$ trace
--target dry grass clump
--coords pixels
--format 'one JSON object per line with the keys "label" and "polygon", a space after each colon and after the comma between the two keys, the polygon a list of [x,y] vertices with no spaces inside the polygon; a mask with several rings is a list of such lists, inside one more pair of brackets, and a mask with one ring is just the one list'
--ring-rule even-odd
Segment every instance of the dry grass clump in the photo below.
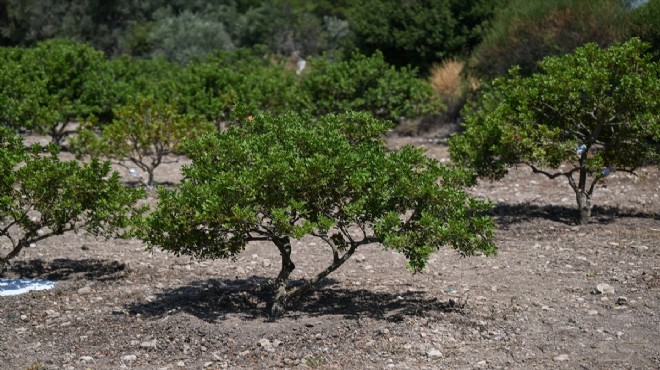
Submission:
{"label": "dry grass clump", "polygon": [[464,74],[465,62],[454,59],[449,59],[440,64],[433,66],[430,73],[429,81],[434,90],[443,101],[447,107],[447,112],[448,118],[454,118],[465,103],[467,96],[471,91],[475,91],[480,85],[477,79]]}

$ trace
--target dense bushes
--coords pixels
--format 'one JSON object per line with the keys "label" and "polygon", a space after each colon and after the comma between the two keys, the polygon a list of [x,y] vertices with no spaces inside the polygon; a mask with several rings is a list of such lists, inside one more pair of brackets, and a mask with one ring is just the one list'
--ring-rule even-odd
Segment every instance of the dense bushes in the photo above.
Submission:
{"label": "dense bushes", "polygon": [[641,13],[646,14],[648,5],[644,5],[636,12],[631,12],[623,0],[556,0],[540,1],[512,0],[497,12],[491,27],[484,37],[484,41],[478,46],[472,55],[472,67],[477,69],[482,76],[490,78],[505,74],[511,66],[520,65],[522,74],[528,74],[538,70],[536,63],[546,56],[553,55],[563,55],[586,43],[593,42],[603,47],[613,43],[623,41],[634,35],[641,33],[642,29],[636,29],[634,23]]}

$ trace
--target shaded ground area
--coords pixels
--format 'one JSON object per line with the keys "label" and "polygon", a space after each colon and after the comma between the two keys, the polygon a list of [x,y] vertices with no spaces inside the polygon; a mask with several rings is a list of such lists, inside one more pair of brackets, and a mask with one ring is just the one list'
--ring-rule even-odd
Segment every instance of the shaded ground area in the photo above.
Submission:
{"label": "shaded ground area", "polygon": [[[474,189],[474,194],[494,200],[499,254],[494,257],[461,258],[449,248],[436,253],[423,274],[412,275],[406,270],[404,257],[373,245],[362,248],[313,295],[304,298],[279,321],[268,323],[266,309],[271,281],[277,274],[279,258],[274,247],[266,243],[253,243],[234,261],[194,261],[157,251],[147,253],[138,241],[103,241],[74,234],[45,241],[23,253],[12,265],[8,276],[55,279],[56,289],[0,298],[0,360],[7,369],[41,368],[45,369],[128,368],[142,369],[363,368],[386,369],[505,368],[509,369],[560,368],[575,369],[660,368],[660,179],[656,168],[646,168],[638,178],[618,172],[606,178],[595,192],[594,221],[588,225],[574,226],[574,195],[566,182],[539,177],[520,167],[499,183],[484,182]],[[306,278],[327,264],[332,256],[316,239],[308,238],[294,242],[295,279]],[[447,161],[447,152],[442,140],[431,138],[391,138],[388,143],[393,147],[411,143],[429,148],[429,155]],[[157,180],[178,182],[178,165],[170,165],[157,170]],[[604,293],[593,294],[599,284]]]}

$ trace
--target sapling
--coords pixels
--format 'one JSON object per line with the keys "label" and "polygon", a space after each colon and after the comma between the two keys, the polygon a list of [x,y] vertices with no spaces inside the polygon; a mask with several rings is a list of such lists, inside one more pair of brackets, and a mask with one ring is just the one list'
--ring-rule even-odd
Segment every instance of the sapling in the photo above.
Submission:
{"label": "sapling", "polygon": [[147,185],[152,186],[155,180],[154,173],[156,168],[164,163],[178,161],[177,157],[168,161],[168,155],[180,153],[180,145],[184,139],[194,137],[214,130],[213,126],[202,118],[191,115],[177,113],[174,107],[168,104],[158,102],[152,98],[137,98],[134,103],[119,107],[115,111],[115,120],[110,124],[102,126],[100,136],[91,130],[82,130],[76,137],[71,139],[71,149],[80,155],[88,154],[110,158],[118,164],[131,170],[132,164],[148,174]]}

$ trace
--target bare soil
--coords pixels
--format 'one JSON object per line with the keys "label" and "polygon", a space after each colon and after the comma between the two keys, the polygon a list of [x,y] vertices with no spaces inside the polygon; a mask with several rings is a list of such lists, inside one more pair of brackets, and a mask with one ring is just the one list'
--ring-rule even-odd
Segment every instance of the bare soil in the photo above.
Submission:
{"label": "bare soil", "polygon": [[[590,225],[574,226],[575,197],[565,180],[551,181],[524,168],[513,169],[505,179],[497,183],[483,182],[472,191],[477,196],[493,199],[499,251],[498,256],[462,258],[449,248],[438,251],[422,274],[412,275],[405,268],[404,257],[375,245],[364,247],[313,294],[302,299],[279,320],[269,323],[266,308],[270,283],[280,267],[276,248],[268,243],[252,243],[236,260],[196,261],[158,251],[147,252],[139,241],[98,240],[74,234],[46,240],[21,254],[6,276],[55,279],[56,289],[0,298],[0,366],[4,369],[187,369],[317,368],[322,369],[464,369],[495,368],[518,369],[562,368],[577,369],[660,369],[660,176],[657,168],[643,168],[638,177],[623,173],[613,173],[600,184],[594,195],[594,216]],[[308,238],[294,242],[295,280],[308,277],[328,264],[332,255],[316,239]],[[411,143],[428,148],[428,154],[444,162],[449,159],[443,141],[429,136],[412,138],[394,137],[387,141],[392,148]],[[157,181],[178,182],[180,163],[163,166],[156,171]],[[611,286],[604,293],[594,294],[599,283]],[[6,253],[6,245],[0,245],[0,253]]]}

